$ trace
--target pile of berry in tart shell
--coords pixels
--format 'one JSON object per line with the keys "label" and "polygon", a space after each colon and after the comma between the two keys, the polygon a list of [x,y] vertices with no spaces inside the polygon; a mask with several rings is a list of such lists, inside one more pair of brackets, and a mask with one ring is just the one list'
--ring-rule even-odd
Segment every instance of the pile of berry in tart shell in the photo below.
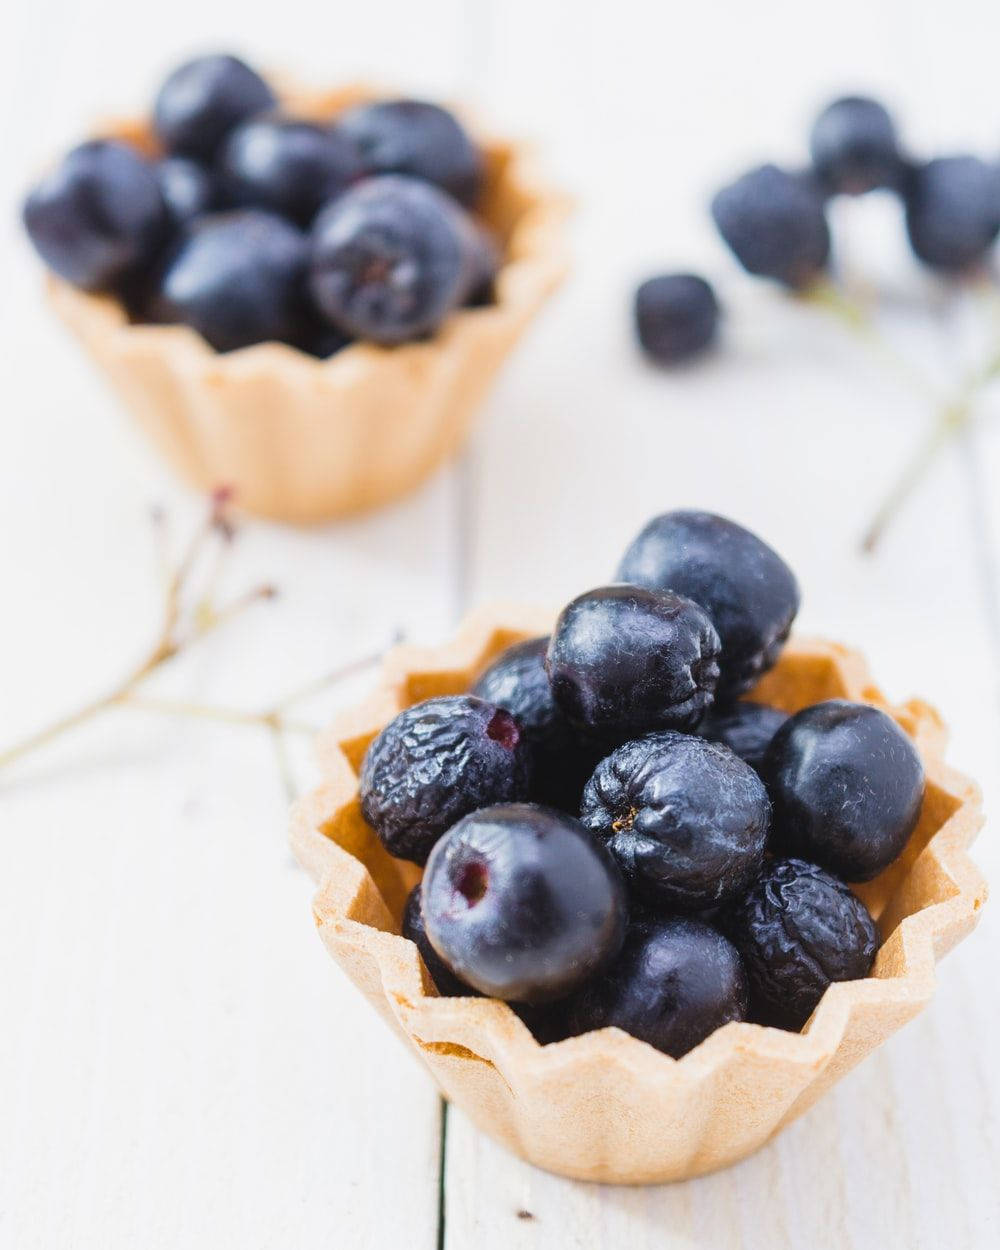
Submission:
{"label": "pile of berry in tart shell", "polygon": [[167,78],[154,98],[151,123],[155,155],[121,138],[94,138],[73,149],[28,193],[22,218],[35,249],[53,272],[83,291],[114,295],[137,323],[186,324],[219,353],[272,341],[286,344],[325,359],[355,339],[387,346],[431,337],[450,312],[489,302],[501,255],[501,243],[475,214],[485,183],[485,156],[452,113],[430,102],[405,98],[363,102],[329,122],[287,114],[269,82],[232,55],[210,55],[186,62]]}
{"label": "pile of berry in tart shell", "polygon": [[390,854],[425,867],[404,914],[403,933],[416,944],[440,994],[505,999],[543,1043],[614,1025],[677,1058],[729,1021],[749,1020],[796,1031],[805,1025],[829,984],[868,976],[880,942],[873,918],[848,883],[868,882],[899,857],[918,821],[924,792],[924,767],[910,739],[886,713],[867,704],[832,699],[789,714],[744,697],[778,658],[800,604],[797,580],[777,553],[740,525],[707,512],[675,511],[652,520],[625,552],[614,583],[581,594],[562,610],[549,637],[517,643],[497,657],[468,692],[418,701],[386,724],[367,749],[360,775],[361,812]]}

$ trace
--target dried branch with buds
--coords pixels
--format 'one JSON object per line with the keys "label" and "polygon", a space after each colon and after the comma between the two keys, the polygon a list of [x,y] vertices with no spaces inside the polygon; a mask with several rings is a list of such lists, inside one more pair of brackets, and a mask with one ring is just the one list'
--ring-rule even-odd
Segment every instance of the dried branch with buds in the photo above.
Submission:
{"label": "dried branch with buds", "polygon": [[[221,488],[212,494],[207,514],[196,529],[176,564],[169,564],[166,515],[159,509],[153,511],[153,521],[165,575],[163,618],[149,651],[109,691],[0,752],[1,770],[95,718],[117,708],[131,708],[165,715],[191,717],[265,729],[272,737],[286,791],[295,793],[286,751],[285,735],[318,733],[318,726],[298,720],[292,709],[302,701],[377,662],[382,652],[348,662],[282,697],[272,705],[257,712],[163,698],[145,693],[147,679],[211,634],[234,621],[254,605],[273,599],[277,592],[269,583],[257,586],[218,606],[214,593],[225,557],[237,534],[231,512],[232,492]],[[211,571],[200,594],[192,596],[192,582],[198,569],[208,559]]]}

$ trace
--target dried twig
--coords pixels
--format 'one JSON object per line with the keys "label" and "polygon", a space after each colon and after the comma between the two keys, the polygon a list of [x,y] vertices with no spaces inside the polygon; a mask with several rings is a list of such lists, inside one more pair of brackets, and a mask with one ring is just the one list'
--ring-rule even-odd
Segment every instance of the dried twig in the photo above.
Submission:
{"label": "dried twig", "polygon": [[1000,375],[1000,352],[979,369],[970,374],[952,400],[941,407],[932,426],[914,450],[899,476],[880,505],[861,539],[861,550],[867,554],[873,553],[889,525],[913,491],[919,484],[943,447],[954,437],[969,425],[975,413],[976,404],[983,389]]}
{"label": "dried twig", "polygon": [[[104,694],[0,752],[0,770],[52,742],[73,729],[114,708],[126,707],[171,716],[182,716],[266,729],[272,739],[285,789],[293,796],[295,788],[288,759],[286,737],[292,734],[314,735],[320,728],[289,715],[289,707],[378,661],[382,652],[356,659],[293,691],[262,711],[246,711],[150,696],[142,688],[152,674],[216,630],[236,619],[257,603],[274,598],[276,590],[267,584],[255,587],[218,607],[215,592],[225,556],[237,533],[230,513],[231,491],[221,489],[213,494],[206,517],[195,530],[176,565],[170,563],[167,553],[168,521],[162,509],[153,509],[152,518],[159,557],[164,570],[165,587],[162,622],[146,655]],[[190,604],[193,577],[202,559],[211,559],[208,579],[199,596]]]}

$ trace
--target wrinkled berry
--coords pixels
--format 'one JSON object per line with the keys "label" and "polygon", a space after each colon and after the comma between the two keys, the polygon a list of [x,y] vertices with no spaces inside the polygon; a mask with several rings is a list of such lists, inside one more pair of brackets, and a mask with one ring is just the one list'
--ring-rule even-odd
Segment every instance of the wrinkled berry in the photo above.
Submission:
{"label": "wrinkled berry", "polygon": [[401,934],[415,944],[440,995],[448,997],[479,997],[479,991],[463,982],[450,970],[434,949],[427,936],[423,917],[421,899],[421,884],[418,883],[409,894],[403,913],[401,928]]}
{"label": "wrinkled berry", "polygon": [[442,837],[432,851],[423,881],[423,915],[428,937],[437,952],[456,975],[493,997],[528,1003],[546,1002],[568,994],[618,954],[625,929],[626,913],[624,885],[611,857],[576,819],[552,809],[525,804],[486,808],[465,817]]}
{"label": "wrinkled berry", "polygon": [[753,1015],[759,1022],[796,1030],[804,1025],[830,983],[865,978],[870,972],[878,946],[876,925],[865,907],[843,882],[815,864],[795,858],[772,861],[752,888],[726,917],[725,927],[744,960],[750,983]]}
{"label": "wrinkled berry", "polygon": [[532,798],[539,802],[578,813],[581,791],[596,762],[593,750],[583,744],[554,700],[545,667],[545,657],[550,638],[544,637],[516,644],[508,648],[484,672],[471,689],[470,693],[506,709],[514,715],[532,749],[534,768]]}
{"label": "wrinkled berry", "polygon": [[642,348],[650,358],[661,364],[674,364],[697,356],[709,347],[716,337],[720,310],[713,288],[702,277],[685,273],[672,273],[650,278],[640,285],[635,295],[634,314],[637,335]]}
{"label": "wrinkled berry", "polygon": [[254,208],[203,217],[193,225],[162,273],[157,300],[161,319],[187,324],[199,332],[217,351],[224,352],[271,340],[294,342],[302,313],[301,283],[308,257],[308,241],[298,229],[280,217]]}
{"label": "wrinkled berry", "polygon": [[747,1018],[747,976],[735,947],[715,929],[694,918],[674,917],[631,924],[620,956],[594,981],[586,985],[565,1004],[563,1036],[572,1036],[603,1028],[616,1027],[678,1059],[720,1027]]}
{"label": "wrinkled berry", "polygon": [[910,739],[888,715],[874,707],[842,700],[831,700],[805,708],[787,721],[769,746],[764,764],[773,801],[775,834],[789,852],[822,865],[847,880],[858,882],[873,879],[901,853],[919,818],[924,789],[924,772],[920,757]]}
{"label": "wrinkled berry", "polygon": [[154,168],[126,143],[98,139],[76,147],[29,193],[23,208],[23,222],[37,252],[52,270],[75,285],[88,290],[114,290],[140,267],[148,263],[166,238],[170,221]]}
{"label": "wrinkled berry", "polygon": [[423,865],[437,839],[464,815],[492,804],[517,801],[528,797],[531,775],[531,751],[514,717],[507,711],[469,694],[430,698],[401,711],[373,740],[365,755],[360,774],[361,812],[391,854]]}
{"label": "wrinkled berry", "polygon": [[168,212],[174,224],[178,226],[185,225],[217,206],[219,197],[214,178],[204,166],[186,157],[169,157],[157,162],[154,168]]}
{"label": "wrinkled berry", "polygon": [[770,824],[770,805],[764,785],[753,769],[725,747],[682,733],[666,731],[625,743],[599,764],[582,794],[581,822],[603,840],[619,865],[625,880],[639,895],[664,908],[696,912],[726,902],[745,891],[761,867]]}
{"label": "wrinkled berry", "polygon": [[574,724],[601,736],[633,737],[656,728],[694,729],[712,700],[718,678],[719,637],[709,618],[698,605],[672,592],[645,589],[634,585],[613,585],[588,592],[573,600],[559,615],[548,649],[546,667],[556,702]]}
{"label": "wrinkled berry", "polygon": [[795,577],[780,556],[755,535],[732,521],[705,511],[677,510],[652,519],[627,549],[616,574],[620,580],[684,595],[701,605],[713,621],[722,642],[718,699],[731,699],[748,689],[776,662],[799,607],[799,590]]}
{"label": "wrinkled berry", "polygon": [[344,193],[320,213],[313,228],[310,286],[315,302],[324,315],[348,334],[388,345],[428,335],[466,296],[471,278],[473,228],[457,204],[434,186],[401,176],[388,175],[366,181]]}
{"label": "wrinkled berry", "polygon": [[361,164],[352,143],[335,127],[274,117],[266,117],[245,122],[231,132],[223,145],[219,158],[220,173],[229,195],[235,204],[261,207],[282,214],[303,227],[310,223],[322,205],[335,198],[361,176]]}
{"label": "wrinkled berry", "polygon": [[712,216],[723,238],[743,267],[754,275],[771,278],[794,288],[801,288],[814,281],[826,266],[830,248],[830,236],[821,195],[807,180],[769,164],[752,170],[718,192],[711,204]]}
{"label": "wrinkled berry", "polygon": [[192,60],[175,69],[161,87],[154,104],[153,123],[158,137],[169,152],[210,159],[229,131],[242,121],[271,107],[276,102],[272,91],[258,74],[236,57],[229,55],[207,55]]}
{"label": "wrinkled berry", "polygon": [[813,126],[810,138],[810,150],[814,170],[823,187],[833,193],[859,195],[880,187],[892,188],[900,185],[905,169],[893,120],[883,105],[868,97],[850,96],[835,100],[820,113]]}
{"label": "wrinkled berry", "polygon": [[765,754],[775,734],[788,719],[788,714],[777,708],[749,701],[740,701],[727,705],[714,705],[697,730],[699,736],[726,746],[759,773],[763,767]]}
{"label": "wrinkled berry", "polygon": [[928,266],[947,271],[957,271],[969,268],[983,261],[1000,233],[1000,169],[971,155],[937,158],[911,172],[905,193],[906,223],[911,246],[916,256]]}
{"label": "wrinkled berry", "polygon": [[453,115],[435,104],[416,100],[402,99],[362,105],[346,113],[339,121],[346,135],[354,144],[367,170],[374,174],[396,173],[408,175],[437,185],[463,204],[470,206],[478,199],[483,183],[483,163],[479,151]]}

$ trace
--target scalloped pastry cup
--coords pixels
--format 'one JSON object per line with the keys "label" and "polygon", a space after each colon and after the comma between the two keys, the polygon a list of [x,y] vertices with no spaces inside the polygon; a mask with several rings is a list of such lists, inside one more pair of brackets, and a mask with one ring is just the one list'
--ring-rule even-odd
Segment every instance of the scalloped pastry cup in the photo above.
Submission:
{"label": "scalloped pastry cup", "polygon": [[650,1183],[688,1178],[730,1164],[763,1145],[928,1003],[935,988],[935,962],[973,929],[986,896],[985,882],[965,853],[983,821],[978,787],[943,763],[945,731],[936,712],[918,699],[894,708],[880,695],[860,654],[835,643],[794,638],[752,696],[790,711],[836,696],[873,704],[888,712],[913,739],[926,765],[927,785],[920,821],[903,855],[877,879],[857,889],[878,920],[883,943],[869,979],[831,985],[801,1034],[745,1023],[727,1024],[678,1061],[613,1027],[542,1047],[509,1008],[497,1000],[438,997],[414,944],[398,935],[403,902],[421,870],[387,855],[360,813],[357,770],[369,742],[397,711],[426,697],[464,691],[497,654],[515,641],[549,632],[554,615],[497,607],[470,617],[452,643],[436,649],[397,648],[387,659],[377,692],[356,711],[342,718],[320,742],[324,784],[293,809],[293,850],[318,884],[313,909],[320,936],[337,963],[428,1068],[446,1097],[462,1108],[482,1130],[534,1165],[575,1178],[612,1183]]}
{"label": "scalloped pastry cup", "polygon": [[[220,355],[189,327],[132,324],[117,299],[85,293],[52,275],[47,290],[54,308],[79,339],[154,444],[182,478],[203,491],[223,485],[234,487],[238,505],[248,512],[296,523],[317,522],[381,505],[415,488],[457,450],[482,399],[511,348],[567,271],[565,224],[570,202],[541,182],[525,148],[499,140],[481,138],[487,173],[481,215],[504,242],[504,262],[497,277],[495,304],[453,312],[430,340],[389,348],[354,342],[324,362],[283,344],[267,343]],[[360,85],[326,92],[287,91],[282,100],[296,116],[326,119],[361,101],[386,95]],[[111,123],[103,131],[155,152],[150,131],[142,121]]]}

